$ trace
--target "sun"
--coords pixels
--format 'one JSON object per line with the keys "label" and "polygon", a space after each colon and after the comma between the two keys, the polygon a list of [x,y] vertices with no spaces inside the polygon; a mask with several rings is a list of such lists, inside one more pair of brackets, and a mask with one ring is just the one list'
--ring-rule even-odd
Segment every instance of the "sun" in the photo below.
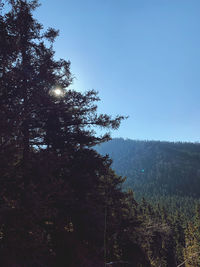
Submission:
{"label": "sun", "polygon": [[58,87],[56,87],[52,89],[51,88],[50,93],[51,95],[57,98],[61,98],[64,97],[65,93],[65,92],[62,88]]}
{"label": "sun", "polygon": [[63,92],[60,88],[56,88],[54,91],[54,94],[59,97],[60,96],[64,95],[63,94]]}

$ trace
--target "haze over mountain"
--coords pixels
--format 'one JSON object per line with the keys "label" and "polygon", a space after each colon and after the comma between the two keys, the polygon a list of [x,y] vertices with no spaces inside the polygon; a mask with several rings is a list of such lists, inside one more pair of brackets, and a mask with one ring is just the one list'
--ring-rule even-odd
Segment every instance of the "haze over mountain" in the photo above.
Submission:
{"label": "haze over mountain", "polygon": [[126,176],[125,187],[128,188],[132,188],[137,198],[143,197],[143,196],[149,200],[157,201],[163,199],[172,204],[172,198],[178,198],[179,206],[181,199],[185,204],[187,199],[196,199],[200,198],[200,144],[198,143],[167,142],[153,141],[145,141],[125,140],[121,138],[116,138],[97,147],[98,152],[104,155],[109,154],[113,161],[112,166],[118,175]]}

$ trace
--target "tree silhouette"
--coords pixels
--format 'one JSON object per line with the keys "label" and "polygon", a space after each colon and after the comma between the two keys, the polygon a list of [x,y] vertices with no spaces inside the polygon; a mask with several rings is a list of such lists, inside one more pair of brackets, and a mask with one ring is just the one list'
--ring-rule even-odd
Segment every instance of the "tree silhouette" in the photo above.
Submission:
{"label": "tree silhouette", "polygon": [[[121,178],[110,173],[110,160],[94,151],[91,147],[110,138],[108,132],[99,137],[95,132],[95,127],[117,129],[123,117],[119,116],[113,119],[105,114],[97,114],[97,106],[95,102],[100,100],[94,90],[82,93],[67,89],[72,82],[70,70],[70,62],[62,59],[58,60],[54,59],[53,43],[58,32],[50,27],[45,33],[42,26],[33,17],[33,11],[38,7],[38,1],[9,0],[9,9],[2,9],[0,34],[1,48],[0,68],[1,72],[0,87],[1,130],[0,159],[3,164],[0,169],[1,177],[1,210],[0,221],[2,238],[0,238],[2,266],[44,266],[90,266],[90,260],[83,260],[94,257],[103,259],[103,229],[105,200],[104,195],[104,176],[112,176],[109,183],[113,194],[123,195],[120,190]],[[80,247],[79,258],[70,257],[77,252]]]}

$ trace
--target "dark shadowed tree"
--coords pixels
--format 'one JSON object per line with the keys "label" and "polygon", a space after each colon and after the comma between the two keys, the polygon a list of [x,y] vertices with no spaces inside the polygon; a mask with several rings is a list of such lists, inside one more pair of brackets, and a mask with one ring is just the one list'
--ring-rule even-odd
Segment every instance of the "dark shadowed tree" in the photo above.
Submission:
{"label": "dark shadowed tree", "polygon": [[97,154],[91,147],[110,138],[108,134],[98,137],[95,133],[95,127],[117,129],[123,117],[119,116],[113,119],[109,116],[102,114],[98,115],[95,102],[99,100],[96,91],[90,91],[83,94],[67,89],[72,81],[69,61],[54,59],[54,53],[52,45],[58,32],[50,27],[45,33],[41,24],[34,19],[32,13],[38,5],[38,1],[2,1],[8,6],[2,8],[0,19],[1,24],[0,33],[1,50],[0,67],[0,107],[1,111],[0,154],[2,164],[0,169],[1,177],[1,213],[0,217],[1,233],[1,256],[2,266],[91,266],[94,259],[97,264],[103,261],[104,239],[104,231],[105,199],[104,179],[109,175],[111,178],[109,184],[114,198],[116,194],[122,196],[120,189],[121,179],[110,173],[110,160]]}

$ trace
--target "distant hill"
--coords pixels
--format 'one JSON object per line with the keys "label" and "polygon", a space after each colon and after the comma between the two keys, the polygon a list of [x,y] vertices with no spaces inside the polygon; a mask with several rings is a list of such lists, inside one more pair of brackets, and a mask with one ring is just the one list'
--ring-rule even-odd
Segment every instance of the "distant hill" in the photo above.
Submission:
{"label": "distant hill", "polygon": [[182,205],[181,202],[185,203],[186,201],[193,202],[193,199],[200,199],[200,143],[193,143],[150,141],[145,141],[125,140],[121,138],[117,138],[97,146],[97,151],[103,155],[107,154],[112,158],[113,162],[112,166],[117,174],[128,177],[125,183],[126,188],[132,188],[135,193],[137,198],[141,198],[143,196],[148,199],[156,200],[167,199],[169,203],[173,200],[178,198],[178,206]]}

